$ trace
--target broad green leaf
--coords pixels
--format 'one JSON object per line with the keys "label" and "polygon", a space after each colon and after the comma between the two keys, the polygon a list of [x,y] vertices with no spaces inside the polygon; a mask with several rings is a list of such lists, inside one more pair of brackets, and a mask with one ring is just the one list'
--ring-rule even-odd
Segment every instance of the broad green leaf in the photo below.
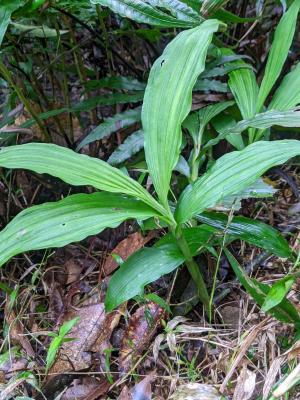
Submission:
{"label": "broad green leaf", "polygon": [[162,55],[156,61],[151,70],[145,95],[142,111],[142,120],[145,137],[145,152],[147,164],[157,193],[163,205],[168,208],[168,199],[169,185],[172,172],[178,161],[182,139],[181,125],[191,108],[192,96],[192,90],[198,76],[205,69],[205,61],[208,47],[212,39],[213,34],[218,28],[218,21],[209,19],[196,28],[182,32],[167,46]]}
{"label": "broad green leaf", "polygon": [[253,22],[258,19],[257,18],[245,17],[241,17],[230,12],[224,9],[219,9],[212,15],[214,16],[211,17],[216,18],[226,23],[236,23],[234,24],[240,23]]}
{"label": "broad green leaf", "polygon": [[114,228],[127,219],[136,218],[141,220],[155,216],[156,212],[141,201],[120,195],[101,192],[90,194],[78,194],[72,195],[60,201],[51,203],[47,203],[29,208],[23,211],[14,218],[0,233],[0,266],[12,257],[17,254],[32,250],[42,249],[56,247],[62,247],[72,242],[76,242],[82,240],[88,236],[97,234],[107,227]]}
{"label": "broad green leaf", "polygon": [[199,79],[196,83],[193,89],[193,91],[213,91],[217,92],[226,93],[228,92],[228,87],[226,83],[218,81],[218,80],[203,79],[201,80]]}
{"label": "broad green leaf", "polygon": [[73,105],[69,108],[68,112],[86,112],[91,110],[101,105],[109,105],[129,103],[136,103],[143,100],[144,94],[142,91],[131,94],[127,93],[113,93],[109,95],[103,96],[94,96]]}
{"label": "broad green leaf", "polygon": [[284,77],[279,87],[276,91],[267,109],[274,110],[278,110],[283,111],[288,110],[297,106],[300,102],[300,61],[293,70]]}
{"label": "broad green leaf", "polygon": [[245,199],[254,198],[265,198],[274,196],[274,194],[278,191],[270,185],[266,183],[260,178],[244,190],[234,195],[228,196],[222,199],[221,203],[213,207],[217,211],[232,211],[230,210],[239,211],[242,207],[241,200]]}
{"label": "broad green leaf", "polygon": [[2,0],[0,6],[0,46],[1,46],[4,36],[6,32],[7,28],[11,21],[11,14],[20,7],[24,3],[20,0]]}
{"label": "broad green leaf", "polygon": [[8,168],[29,169],[41,174],[44,173],[57,177],[72,185],[79,186],[83,186],[90,185],[98,189],[114,193],[123,193],[137,198],[143,201],[152,207],[163,212],[162,208],[155,200],[142,186],[119,170],[111,166],[107,163],[101,160],[84,155],[75,153],[74,151],[53,144],[32,143],[28,144],[0,148],[0,166]]}
{"label": "broad green leaf", "polygon": [[191,23],[191,26],[198,25],[203,19],[193,8],[189,6],[184,2],[177,0],[144,0],[148,3],[155,7],[164,8],[170,12],[176,18],[181,21],[185,21]]}
{"label": "broad green leaf", "polygon": [[276,29],[273,42],[270,50],[264,75],[259,91],[257,105],[257,112],[261,111],[265,101],[280,74],[287,57],[294,36],[300,4],[300,0],[295,0],[281,19]]}
{"label": "broad green leaf", "polygon": [[138,251],[128,258],[113,275],[110,280],[105,301],[105,307],[107,312],[110,312],[125,301],[143,293],[144,286],[158,279],[163,275],[171,272],[178,267],[184,262],[184,258],[177,247],[171,245],[163,249],[155,248],[145,248]]}
{"label": "broad green leaf", "polygon": [[[106,310],[111,311],[125,301],[143,293],[143,290],[146,285],[160,278],[161,276],[171,272],[178,267],[184,262],[184,257],[178,247],[176,241],[173,236],[169,234],[157,243],[155,247],[141,249],[128,258],[113,275],[110,281],[105,302]],[[187,241],[193,255],[195,255],[201,249],[201,245],[205,247],[213,235],[214,230],[206,226],[202,226],[196,228],[184,229],[183,233]]]}
{"label": "broad green leaf", "polygon": [[214,128],[219,134],[219,136],[215,139],[208,141],[206,148],[211,146],[211,143],[214,142],[218,143],[220,137],[224,137],[228,142],[238,150],[242,150],[245,146],[244,141],[242,135],[238,135],[229,133],[227,132],[230,132],[230,128],[235,126],[237,122],[236,121],[231,115],[226,114],[222,114],[217,116],[212,120],[212,124]]}
{"label": "broad green leaf", "polygon": [[146,83],[138,81],[138,80],[132,77],[122,76],[110,76],[112,77],[107,77],[97,80],[89,80],[85,86],[88,91],[97,90],[95,89],[103,88],[118,89],[134,91],[144,91],[146,87]]}
{"label": "broad green leaf", "polygon": [[178,222],[183,223],[187,221],[195,215],[202,213],[205,209],[213,207],[225,197],[237,194],[248,187],[257,180],[266,171],[272,167],[283,163],[295,156],[300,154],[300,141],[294,140],[283,140],[279,141],[268,142],[262,141],[251,144],[241,151],[235,151],[227,154],[218,159],[211,169],[198,179],[194,184],[187,187],[182,194],[179,200],[175,215]]}
{"label": "broad green leaf", "polygon": [[234,101],[224,101],[226,102],[221,102],[216,104],[210,105],[206,107],[201,108],[198,113],[200,125],[204,126],[208,124],[212,119],[225,110],[234,104]]}
{"label": "broad green leaf", "polygon": [[255,128],[264,130],[271,127],[275,125],[286,127],[300,127],[300,111],[296,109],[296,110],[279,111],[273,110],[268,111],[256,115],[252,118],[240,121],[235,125],[229,125],[228,129],[224,129],[216,138],[210,140],[204,147],[210,147],[217,144],[221,140],[227,138],[228,135],[239,135],[244,131],[249,128]]}
{"label": "broad green leaf", "polygon": [[[230,77],[228,83],[231,91],[234,97],[239,108],[243,118],[246,119],[252,118],[256,113],[256,107],[258,92],[258,87],[255,76],[254,71],[250,69],[241,68],[234,71],[229,74]],[[235,63],[241,64],[245,64],[244,61],[238,61]]]}
{"label": "broad green leaf", "polygon": [[145,1],[141,0],[91,0],[92,3],[97,4],[108,7],[114,12],[120,15],[134,20],[141,23],[146,23],[152,25],[164,27],[181,27],[185,28],[193,26],[192,22],[181,21],[170,15],[152,6]]}
{"label": "broad green leaf", "polygon": [[225,5],[229,0],[205,0],[202,2],[201,13],[205,16],[207,16],[212,14]]}
{"label": "broad green leaf", "polygon": [[[260,283],[255,280],[250,278],[239,264],[232,254],[226,249],[224,251],[229,262],[235,273],[235,274],[240,282],[251,296],[256,302],[259,306],[263,305],[266,298],[271,289],[270,286]],[[287,323],[293,323],[300,324],[300,317],[298,312],[291,302],[284,298],[281,303],[269,311],[271,315],[280,321]]]}
{"label": "broad green leaf", "polygon": [[97,140],[100,140],[121,129],[132,125],[135,123],[140,121],[141,117],[141,108],[134,109],[128,110],[122,113],[117,114],[112,117],[108,118],[102,123],[87,135],[80,143],[77,147],[76,151],[78,151],[83,147],[88,144]]}
{"label": "broad green leaf", "polygon": [[20,24],[20,23],[11,22],[11,25],[14,27],[13,32],[19,35],[20,33],[24,35],[25,34],[26,34],[31,37],[46,38],[55,38],[59,35],[62,35],[68,33],[68,30],[61,30],[57,31],[56,29],[50,28],[44,25],[41,26],[29,25]]}
{"label": "broad green leaf", "polygon": [[121,163],[127,160],[134,155],[140,151],[144,146],[144,134],[142,130],[138,130],[140,131],[135,132],[128,137],[111,155],[108,160],[108,163],[112,165],[116,165]]}
{"label": "broad green leaf", "polygon": [[295,277],[287,276],[280,280],[275,283],[271,288],[266,297],[262,306],[262,310],[266,312],[270,310],[275,307],[282,302],[282,301],[286,296],[290,290],[295,281]]}
{"label": "broad green leaf", "polygon": [[245,217],[234,217],[230,221],[228,215],[214,212],[205,212],[197,216],[197,220],[203,223],[211,226],[219,230],[227,233],[254,245],[265,249],[280,257],[290,257],[292,253],[287,242],[281,234],[275,229],[270,226],[259,221],[250,219]]}
{"label": "broad green leaf", "polygon": [[245,63],[228,63],[227,65],[223,66],[219,66],[214,68],[208,69],[204,72],[201,75],[200,79],[215,77],[221,77],[233,72],[234,71],[242,69],[251,70],[252,68],[249,64]]}

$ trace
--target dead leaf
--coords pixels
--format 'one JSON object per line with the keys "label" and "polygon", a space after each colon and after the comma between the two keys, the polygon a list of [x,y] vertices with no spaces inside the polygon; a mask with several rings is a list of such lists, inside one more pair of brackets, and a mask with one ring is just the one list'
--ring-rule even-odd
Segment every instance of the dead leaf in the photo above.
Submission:
{"label": "dead leaf", "polygon": [[114,312],[106,315],[103,303],[85,305],[78,309],[72,308],[65,313],[61,320],[61,324],[74,318],[79,317],[79,321],[68,334],[67,337],[76,339],[74,341],[64,342],[60,349],[58,358],[51,369],[50,374],[57,374],[69,371],[78,371],[90,367],[92,359],[92,354],[90,352],[99,351],[101,343],[109,339],[114,328],[118,323],[121,315],[119,311]]}
{"label": "dead leaf", "polygon": [[125,373],[131,369],[136,357],[142,353],[149,343],[161,322],[162,315],[164,314],[164,310],[160,306],[152,302],[147,303],[149,304],[141,306],[131,317],[127,328],[124,332],[121,344],[119,360],[119,368],[120,372]]}
{"label": "dead leaf", "polygon": [[66,284],[68,285],[75,282],[79,280],[81,272],[82,272],[82,266],[81,266],[73,259],[71,259],[67,261],[64,266],[66,274]]}
{"label": "dead leaf", "polygon": [[94,378],[90,377],[86,377],[81,380],[76,378],[72,383],[70,387],[66,390],[61,399],[64,400],[94,400],[107,393],[109,389],[110,385],[108,381],[100,381]]}
{"label": "dead leaf", "polygon": [[256,386],[256,374],[248,369],[245,365],[242,370],[238,379],[236,387],[234,393],[233,400],[248,400],[251,398]]}
{"label": "dead leaf", "polygon": [[214,386],[210,385],[194,383],[189,383],[191,384],[182,385],[177,388],[175,393],[171,396],[170,400],[221,400],[222,396]]}
{"label": "dead leaf", "polygon": [[[147,236],[143,237],[139,231],[135,233],[130,235],[119,243],[111,252],[120,256],[124,261],[132,254],[141,248],[147,243],[155,236],[154,232],[150,232]],[[111,254],[109,255],[105,262],[100,275],[105,276],[110,275],[114,270],[118,268],[118,264]]]}
{"label": "dead leaf", "polygon": [[118,398],[118,400],[132,400],[132,398],[129,388],[125,385],[122,390]]}
{"label": "dead leaf", "polygon": [[35,358],[35,353],[28,338],[24,334],[24,328],[19,319],[13,310],[8,310],[8,306],[9,302],[7,300],[5,310],[5,319],[9,327],[9,334],[11,343],[21,345],[21,346],[29,357],[34,358]]}
{"label": "dead leaf", "polygon": [[135,385],[131,392],[132,400],[151,400],[152,398],[152,393],[151,384],[154,379],[154,375],[152,374],[147,375],[142,381]]}

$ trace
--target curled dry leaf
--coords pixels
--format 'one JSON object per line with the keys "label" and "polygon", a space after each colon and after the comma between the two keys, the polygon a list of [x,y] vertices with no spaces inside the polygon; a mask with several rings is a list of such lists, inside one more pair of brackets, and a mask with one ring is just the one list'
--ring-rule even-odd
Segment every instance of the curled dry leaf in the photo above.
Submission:
{"label": "curled dry leaf", "polygon": [[[155,235],[154,232],[150,232],[147,236],[143,237],[139,231],[135,233],[130,235],[119,243],[114,249],[111,253],[120,256],[125,261],[130,255],[134,253],[141,248],[152,239],[153,239]],[[118,266],[118,264],[112,255],[109,255],[104,264],[102,271],[102,276],[107,276],[111,274]]]}
{"label": "curled dry leaf", "polygon": [[119,311],[116,311],[107,315],[105,312],[103,303],[83,305],[80,309],[72,308],[65,313],[61,320],[61,324],[78,317],[80,318],[79,322],[75,325],[66,337],[69,338],[74,338],[74,340],[65,342],[61,346],[58,357],[51,369],[49,374],[58,374],[70,371],[78,371],[90,367],[92,360],[92,352],[98,352],[101,348],[101,344],[109,340],[112,332],[118,323],[121,315]]}
{"label": "curled dry leaf", "polygon": [[238,379],[236,387],[234,393],[233,400],[250,400],[255,389],[256,385],[256,374],[248,369],[245,365],[242,370]]}
{"label": "curled dry leaf", "polygon": [[222,400],[224,399],[215,387],[211,385],[202,384],[194,383],[189,383],[191,384],[182,385],[177,388],[175,393],[171,396],[170,400]]}
{"label": "curled dry leaf", "polygon": [[79,265],[74,259],[70,259],[65,263],[64,267],[66,274],[66,283],[67,285],[75,282],[79,280],[80,275],[82,271],[82,266]]}
{"label": "curled dry leaf", "polygon": [[124,386],[118,398],[118,400],[151,400],[152,398],[152,393],[151,384],[155,378],[154,377],[154,373],[151,373],[147,376],[141,381],[134,386],[131,390],[126,386]]}
{"label": "curled dry leaf", "polygon": [[61,399],[62,400],[93,400],[97,399],[107,393],[110,386],[109,382],[105,381],[101,382],[94,378],[90,377],[84,377],[82,380],[76,379],[72,382],[71,386],[66,390]]}
{"label": "curled dry leaf", "polygon": [[131,369],[137,356],[141,354],[147,346],[154,335],[161,322],[161,319],[164,314],[164,310],[160,306],[150,301],[149,303],[140,307],[131,317],[127,328],[124,332],[122,339],[119,360],[119,368],[120,372],[125,373]]}

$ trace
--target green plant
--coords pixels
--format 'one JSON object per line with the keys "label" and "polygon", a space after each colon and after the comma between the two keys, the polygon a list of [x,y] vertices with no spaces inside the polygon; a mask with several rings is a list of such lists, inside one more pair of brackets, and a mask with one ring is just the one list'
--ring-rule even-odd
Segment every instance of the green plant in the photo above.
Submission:
{"label": "green plant", "polygon": [[66,338],[66,335],[69,333],[79,320],[79,317],[78,317],[63,323],[59,329],[59,331],[57,334],[53,332],[49,332],[48,335],[54,338],[51,342],[47,352],[46,361],[46,372],[48,372],[54,362],[60,347],[63,343],[67,341],[72,341],[76,339],[72,338]]}
{"label": "green plant", "polygon": [[[182,126],[191,109],[193,87],[199,75],[204,71],[207,52],[213,36],[220,26],[220,21],[210,18],[194,28],[179,33],[153,65],[145,92],[142,113],[147,168],[151,177],[156,196],[151,195],[143,186],[120,170],[100,160],[76,153],[71,150],[50,144],[34,143],[0,148],[0,167],[29,169],[39,173],[46,173],[59,178],[72,185],[91,186],[103,192],[72,195],[56,203],[48,203],[25,210],[9,223],[0,234],[0,264],[2,265],[15,255],[30,250],[62,246],[100,232],[105,228],[117,226],[126,219],[146,220],[150,218],[157,220],[169,228],[169,232],[151,248],[142,249],[125,261],[111,278],[106,299],[106,308],[109,312],[123,302],[141,293],[145,285],[185,263],[198,288],[198,295],[210,316],[211,296],[208,292],[203,275],[194,257],[205,250],[212,251],[213,246],[226,245],[236,238],[241,237],[282,257],[291,257],[292,253],[285,239],[274,229],[258,222],[240,218],[230,220],[205,212],[231,197],[232,201],[243,196],[243,192],[253,185],[266,170],[300,154],[300,141],[294,140],[263,141],[251,144],[240,151],[232,152],[221,157],[199,177],[199,160],[202,154],[202,130],[212,117],[232,104],[218,105],[200,111],[201,130],[191,133],[194,145],[190,183],[180,194],[179,199],[170,200],[172,173],[178,163],[182,147]],[[231,126],[228,132],[234,135],[249,127],[264,128],[275,124],[285,126],[300,126],[300,112],[295,109],[282,112],[265,112]],[[288,301],[290,315],[285,316],[286,320],[298,323],[300,317]],[[197,225],[197,219],[205,220],[204,224]],[[260,286],[260,291],[265,292],[267,288]]]}

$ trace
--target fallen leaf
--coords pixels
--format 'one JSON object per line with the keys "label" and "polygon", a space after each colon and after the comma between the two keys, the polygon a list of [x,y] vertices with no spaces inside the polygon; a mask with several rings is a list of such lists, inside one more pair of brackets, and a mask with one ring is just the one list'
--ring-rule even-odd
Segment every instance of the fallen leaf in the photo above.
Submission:
{"label": "fallen leaf", "polygon": [[256,386],[256,374],[248,369],[245,365],[241,372],[236,385],[234,393],[233,400],[248,400],[251,398]]}
{"label": "fallen leaf", "polygon": [[121,373],[126,373],[131,369],[137,356],[141,354],[150,342],[160,324],[162,316],[165,312],[158,304],[151,302],[142,306],[130,317],[127,329],[124,332],[121,343],[119,362],[119,369]]}
{"label": "fallen leaf", "polygon": [[[147,236],[143,237],[139,231],[135,233],[130,235],[119,243],[112,251],[111,254],[116,254],[124,260],[125,260],[132,254],[141,248],[147,243],[155,236],[154,232],[150,232]],[[109,255],[105,262],[101,271],[101,275],[104,276],[110,275],[114,270],[118,268],[118,264],[112,255]]]}
{"label": "fallen leaf", "polygon": [[28,338],[24,334],[24,328],[22,324],[17,316],[13,310],[9,310],[8,307],[9,301],[6,301],[5,314],[5,319],[9,328],[9,335],[11,343],[20,345],[29,357],[33,358],[35,357],[35,353]]}
{"label": "fallen leaf", "polygon": [[194,383],[189,383],[191,384],[182,385],[177,388],[175,393],[171,396],[170,400],[225,400],[214,386],[210,385]]}
{"label": "fallen leaf", "polygon": [[142,381],[135,385],[135,386],[131,391],[132,400],[151,400],[152,398],[152,393],[151,384],[154,379],[154,375],[152,374],[147,375]]}
{"label": "fallen leaf", "polygon": [[72,383],[70,387],[66,390],[61,399],[62,400],[94,400],[107,393],[109,389],[110,385],[108,381],[100,381],[95,378],[90,377],[86,377],[81,380],[76,378]]}
{"label": "fallen leaf", "polygon": [[58,357],[51,369],[49,374],[58,374],[70,371],[77,371],[91,367],[92,357],[91,353],[101,350],[101,343],[108,341],[114,328],[118,324],[121,314],[118,310],[114,312],[106,315],[103,303],[87,304],[79,308],[71,308],[64,314],[60,320],[60,324],[64,323],[78,317],[80,318],[79,322],[75,325],[66,337],[69,338],[74,338],[74,340],[63,343],[59,351]]}
{"label": "fallen leaf", "polygon": [[65,263],[64,267],[66,274],[66,284],[68,285],[75,282],[79,280],[81,272],[82,272],[82,268],[74,259],[70,259]]}

